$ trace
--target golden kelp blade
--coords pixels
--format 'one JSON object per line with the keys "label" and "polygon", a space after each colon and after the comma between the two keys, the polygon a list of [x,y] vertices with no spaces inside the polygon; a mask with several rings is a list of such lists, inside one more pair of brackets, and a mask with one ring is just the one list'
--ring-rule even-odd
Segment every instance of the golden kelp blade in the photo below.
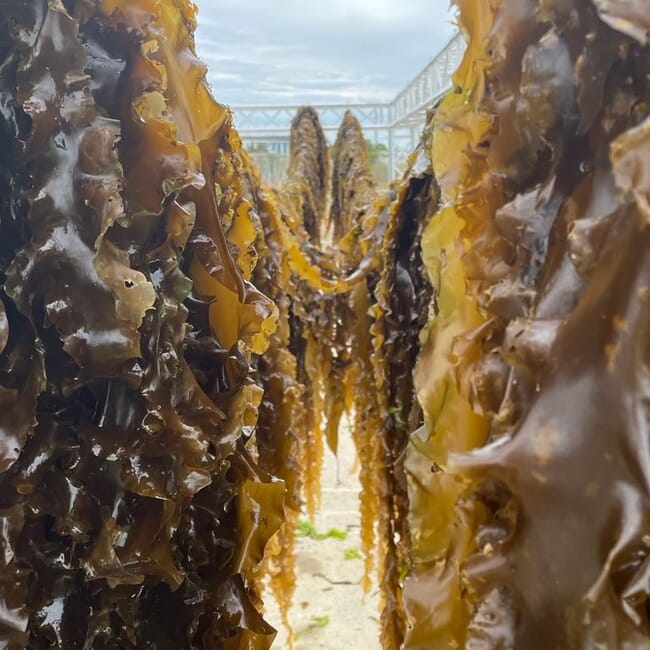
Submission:
{"label": "golden kelp blade", "polygon": [[326,214],[330,173],[330,165],[325,136],[316,111],[310,107],[302,107],[297,113],[292,123],[290,141],[290,155],[285,192],[290,196],[301,224],[306,232],[310,242],[316,246],[320,246]]}
{"label": "golden kelp blade", "polygon": [[363,234],[364,216],[371,208],[377,196],[377,192],[370,167],[366,142],[360,124],[351,111],[346,111],[332,151],[332,160],[331,204],[328,227],[332,232],[332,240],[337,243],[341,255],[348,257],[347,264],[350,269],[359,264],[361,256],[352,250],[356,242],[360,242],[359,235]]}
{"label": "golden kelp blade", "polygon": [[261,227],[256,244],[260,257],[254,273],[254,284],[274,301],[279,311],[278,327],[272,336],[268,352],[256,361],[256,379],[264,391],[259,416],[256,440],[260,466],[270,474],[282,479],[285,485],[284,506],[285,521],[269,546],[264,569],[269,576],[270,587],[278,602],[285,626],[289,629],[291,644],[292,632],[289,625],[288,614],[296,584],[294,551],[298,524],[302,507],[307,473],[306,448],[311,433],[307,430],[306,408],[304,404],[304,385],[298,380],[298,362],[291,345],[291,298],[287,290],[290,285],[291,278],[281,235],[273,224],[279,220],[278,207],[272,195],[262,188],[260,177],[251,160],[245,156],[248,177],[247,194],[259,217]]}
{"label": "golden kelp blade", "polygon": [[[338,364],[330,363],[332,370],[327,379],[327,427],[330,446],[336,450],[338,429],[343,408],[347,408],[352,424],[352,435],[360,462],[361,547],[365,557],[365,575],[363,585],[366,592],[370,590],[376,540],[376,528],[382,501],[382,454],[380,433],[383,421],[377,394],[374,388],[371,358],[372,346],[369,334],[372,320],[369,311],[373,299],[369,287],[377,282],[375,269],[356,284],[350,293],[328,297],[330,304],[328,311],[336,321],[336,340],[329,345],[336,352]],[[339,129],[333,149],[333,162],[329,224],[328,228],[334,239],[332,254],[336,256],[343,273],[355,273],[364,257],[363,243],[369,236],[369,229],[377,229],[377,220],[370,221],[368,215],[372,213],[377,192],[370,170],[366,142],[358,120],[348,110]]]}
{"label": "golden kelp blade", "polygon": [[276,213],[280,222],[285,223],[285,244],[288,236],[296,243],[289,250],[288,264],[293,273],[286,289],[292,317],[289,332],[289,345],[296,358],[298,382],[303,386],[304,411],[304,458],[305,466],[304,481],[308,512],[313,519],[320,500],[320,480],[323,458],[323,351],[325,347],[317,337],[320,333],[318,329],[328,319],[322,308],[319,287],[314,288],[309,270],[322,266],[319,249],[325,218],[329,177],[329,161],[326,141],[316,111],[307,107],[299,110],[292,123],[290,154],[287,185],[280,200],[281,210]]}
{"label": "golden kelp blade", "polygon": [[0,132],[0,299],[3,305],[0,332],[0,515],[3,520],[0,639],[7,648],[269,647],[276,633],[256,612],[258,604],[249,584],[266,543],[282,522],[282,488],[251,459],[247,444],[255,429],[261,393],[250,377],[252,354],[264,351],[274,327],[276,308],[249,283],[256,230],[242,187],[242,163],[228,112],[211,98],[203,80],[205,71],[193,52],[194,8],[189,3],[160,1],[5,3],[0,8],[1,95]]}
{"label": "golden kelp blade", "polygon": [[[337,294],[324,296],[321,300],[323,313],[328,320],[327,338],[323,340],[325,405],[324,422],[329,447],[336,453],[338,446],[338,432],[344,410],[356,412],[355,401],[374,403],[374,391],[369,390],[371,375],[367,366],[365,372],[357,362],[361,359],[369,360],[369,354],[361,354],[361,346],[365,345],[368,353],[369,316],[367,307],[368,299],[368,279],[358,272],[364,256],[362,243],[367,234],[366,214],[372,210],[377,193],[368,162],[367,145],[358,121],[348,110],[338,132],[332,153],[333,162],[328,229],[334,241],[325,256],[336,260],[339,273],[347,276],[354,274],[361,276],[349,293],[341,291]],[[365,449],[372,453],[358,438],[361,430],[354,425],[353,436],[360,454]],[[372,537],[372,524],[363,527],[362,538]],[[350,372],[354,372],[357,381],[352,385]],[[357,335],[363,332],[363,340]],[[366,378],[366,386],[360,384]]]}

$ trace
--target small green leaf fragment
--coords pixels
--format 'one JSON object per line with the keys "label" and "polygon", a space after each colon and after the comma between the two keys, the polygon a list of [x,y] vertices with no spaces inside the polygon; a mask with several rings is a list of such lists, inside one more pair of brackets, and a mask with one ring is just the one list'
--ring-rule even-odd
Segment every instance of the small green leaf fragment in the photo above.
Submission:
{"label": "small green leaf fragment", "polygon": [[294,636],[294,640],[298,640],[302,636],[315,630],[326,627],[330,622],[330,617],[326,615],[321,616],[312,616],[311,621],[307,626],[295,632]]}
{"label": "small green leaf fragment", "polygon": [[347,539],[347,532],[336,528],[331,528],[325,533],[321,533],[309,522],[305,520],[301,520],[298,526],[298,535],[301,537],[309,537],[315,540],[321,541],[330,538],[341,540]]}

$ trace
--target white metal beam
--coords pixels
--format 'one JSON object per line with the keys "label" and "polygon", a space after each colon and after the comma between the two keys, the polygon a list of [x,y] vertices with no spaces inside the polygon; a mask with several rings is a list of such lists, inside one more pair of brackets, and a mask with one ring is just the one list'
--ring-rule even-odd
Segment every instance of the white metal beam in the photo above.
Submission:
{"label": "white metal beam", "polygon": [[[389,146],[389,155],[391,174],[394,178],[398,174],[401,155],[410,151],[401,151],[400,142],[412,147],[412,134],[405,138],[403,134],[407,131],[411,134],[423,127],[427,110],[436,104],[451,88],[451,76],[461,62],[465,49],[465,42],[461,34],[457,33],[420,73],[390,103],[342,104],[316,105],[322,127],[329,140],[333,140],[347,110],[351,110],[359,121],[364,131],[384,134]],[[300,106],[294,105],[278,106],[232,106],[236,125],[245,143],[265,143],[289,141],[291,123]]]}

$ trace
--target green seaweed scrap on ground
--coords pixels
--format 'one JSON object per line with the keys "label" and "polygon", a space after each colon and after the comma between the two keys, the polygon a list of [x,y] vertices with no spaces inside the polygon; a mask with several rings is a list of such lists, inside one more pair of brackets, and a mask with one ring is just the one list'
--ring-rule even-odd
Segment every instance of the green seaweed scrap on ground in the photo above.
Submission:
{"label": "green seaweed scrap on ground", "polygon": [[356,548],[349,548],[344,551],[344,560],[358,560],[363,559],[362,553]]}
{"label": "green seaweed scrap on ground", "polygon": [[306,626],[297,631],[294,635],[294,640],[298,640],[302,636],[311,632],[315,630],[324,628],[329,624],[330,620],[329,616],[326,615],[322,616],[311,616],[311,622]]}
{"label": "green seaweed scrap on ground", "polygon": [[299,524],[298,529],[298,535],[301,537],[308,537],[315,540],[324,540],[329,538],[333,539],[344,540],[347,538],[347,532],[336,528],[331,528],[325,533],[318,532],[316,528],[309,522],[303,519]]}

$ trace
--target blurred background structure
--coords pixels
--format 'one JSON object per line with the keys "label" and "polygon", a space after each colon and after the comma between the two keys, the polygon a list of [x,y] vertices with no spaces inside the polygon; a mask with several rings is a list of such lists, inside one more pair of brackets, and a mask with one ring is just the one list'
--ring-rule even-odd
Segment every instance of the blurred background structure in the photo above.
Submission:
{"label": "blurred background structure", "polygon": [[[380,186],[384,186],[403,171],[408,154],[414,150],[425,121],[426,113],[451,87],[451,75],[459,65],[465,48],[465,41],[457,32],[415,78],[403,88],[390,103],[362,103],[313,105],[318,112],[324,132],[331,144],[347,110],[351,110],[360,123],[367,138],[370,160],[376,181]],[[246,106],[232,106],[236,125],[248,150],[252,153],[261,170],[265,181],[276,186],[282,183],[288,162],[289,140],[291,122],[300,106],[294,105],[250,105]]]}

